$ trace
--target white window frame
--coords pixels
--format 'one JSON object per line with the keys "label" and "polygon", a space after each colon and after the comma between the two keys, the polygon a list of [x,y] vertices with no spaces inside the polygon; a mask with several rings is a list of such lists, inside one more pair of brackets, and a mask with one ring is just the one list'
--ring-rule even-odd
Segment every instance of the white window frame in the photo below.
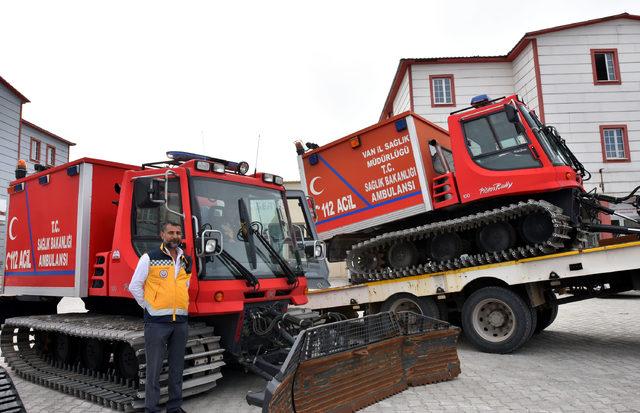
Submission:
{"label": "white window frame", "polygon": [[[435,105],[448,105],[453,104],[453,100],[452,81],[450,77],[433,77],[432,80],[432,89],[434,94],[433,101]],[[442,93],[441,100],[439,100],[437,88],[441,88]],[[447,83],[448,85],[448,90],[449,94],[447,96]],[[440,84],[437,86],[438,82]]]}
{"label": "white window frame", "polygon": [[607,160],[622,160],[628,158],[627,154],[628,148],[625,147],[624,131],[623,128],[603,128],[603,135],[605,150],[605,155]]}

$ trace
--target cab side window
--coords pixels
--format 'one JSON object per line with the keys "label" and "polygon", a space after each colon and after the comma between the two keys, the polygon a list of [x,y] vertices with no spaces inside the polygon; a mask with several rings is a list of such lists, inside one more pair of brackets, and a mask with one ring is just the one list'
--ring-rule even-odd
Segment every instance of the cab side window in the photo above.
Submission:
{"label": "cab side window", "polygon": [[[160,232],[162,224],[167,221],[179,222],[184,232],[184,223],[182,218],[170,212],[160,203],[153,202],[152,199],[164,199],[164,179],[140,178],[135,180],[131,222],[132,244],[136,254],[140,256],[150,250],[159,246],[161,242]],[[175,178],[169,179],[168,190],[169,208],[175,211],[182,212],[182,205],[179,180]]]}

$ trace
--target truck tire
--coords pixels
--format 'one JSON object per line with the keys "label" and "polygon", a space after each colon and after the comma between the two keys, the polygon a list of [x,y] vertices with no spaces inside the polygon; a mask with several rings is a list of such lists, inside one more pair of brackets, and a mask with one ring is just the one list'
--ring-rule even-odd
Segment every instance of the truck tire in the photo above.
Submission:
{"label": "truck tire", "polygon": [[432,297],[418,297],[412,294],[406,293],[399,293],[390,297],[384,302],[380,308],[381,312],[391,311],[393,312],[410,311],[430,317],[439,319],[440,315],[438,307],[435,301]]}
{"label": "truck tire", "polygon": [[534,334],[537,334],[541,332],[552,324],[556,318],[558,313],[558,306],[557,299],[555,295],[552,291],[546,291],[545,296],[546,302],[541,306],[537,308],[537,323]]}
{"label": "truck tire", "polygon": [[506,288],[493,286],[479,289],[469,296],[462,307],[462,324],[464,335],[470,343],[478,349],[484,352],[503,354],[513,352],[524,344],[531,336],[535,327],[535,310],[524,299],[514,292]]}

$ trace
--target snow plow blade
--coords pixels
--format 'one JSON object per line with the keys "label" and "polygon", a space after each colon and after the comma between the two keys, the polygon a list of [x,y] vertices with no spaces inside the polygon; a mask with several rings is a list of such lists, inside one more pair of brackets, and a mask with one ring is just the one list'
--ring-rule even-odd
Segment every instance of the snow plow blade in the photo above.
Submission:
{"label": "snow plow blade", "polygon": [[460,364],[457,353],[456,344],[460,330],[444,322],[410,312],[396,313],[386,312],[360,318],[347,320],[310,328],[300,333],[279,373],[268,384],[263,394],[247,396],[247,401],[251,404],[261,406],[263,412],[353,412],[413,386],[449,380],[460,374]]}

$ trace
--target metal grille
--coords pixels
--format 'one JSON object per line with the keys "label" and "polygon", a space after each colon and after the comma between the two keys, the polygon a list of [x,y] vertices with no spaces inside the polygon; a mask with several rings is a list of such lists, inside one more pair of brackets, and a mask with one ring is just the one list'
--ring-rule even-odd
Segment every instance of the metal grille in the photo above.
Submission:
{"label": "metal grille", "polygon": [[400,327],[394,314],[390,312],[385,312],[377,314],[323,325],[307,329],[304,333],[305,337],[302,348],[301,361],[325,356],[353,349],[401,335]]}
{"label": "metal grille", "polygon": [[450,324],[446,322],[430,317],[406,311],[407,312],[400,312],[395,314],[399,324],[402,330],[402,334],[407,335],[422,333],[435,330],[445,330],[450,328]]}
{"label": "metal grille", "polygon": [[[460,373],[455,344],[459,329],[451,329],[448,323],[432,318],[409,312],[396,313],[384,312],[369,316],[316,326],[300,332],[279,372],[267,385],[262,402],[263,411],[355,411],[381,399],[403,390],[408,386],[432,383],[452,379]],[[339,358],[329,358],[333,364],[329,366],[322,359],[306,363],[305,361],[353,351],[352,357]],[[361,384],[364,376],[370,390],[355,396],[351,390]],[[369,346],[387,340],[386,345]],[[407,339],[398,339],[404,336],[415,336]],[[331,394],[329,402],[324,395]],[[326,367],[333,369],[330,373],[326,371]]]}
{"label": "metal grille", "polygon": [[303,331],[298,335],[278,375],[281,380],[289,374],[294,372],[299,364],[304,361],[359,348],[371,344],[395,337],[428,332],[428,331],[448,329],[451,325],[443,321],[411,312],[384,312],[359,318],[346,320],[313,327]]}

